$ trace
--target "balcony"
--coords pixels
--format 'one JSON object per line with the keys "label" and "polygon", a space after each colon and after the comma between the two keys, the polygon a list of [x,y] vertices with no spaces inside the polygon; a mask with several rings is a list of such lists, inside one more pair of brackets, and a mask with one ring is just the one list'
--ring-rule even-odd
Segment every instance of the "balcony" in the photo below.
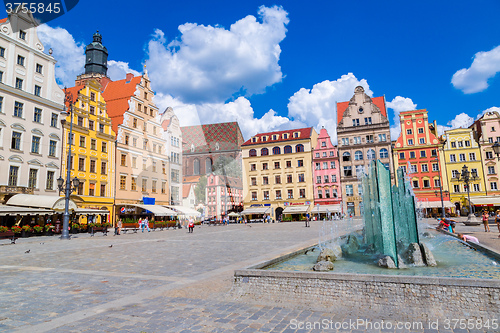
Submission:
{"label": "balcony", "polygon": [[14,186],[0,185],[0,194],[33,194],[34,190],[33,188],[24,187],[20,186]]}

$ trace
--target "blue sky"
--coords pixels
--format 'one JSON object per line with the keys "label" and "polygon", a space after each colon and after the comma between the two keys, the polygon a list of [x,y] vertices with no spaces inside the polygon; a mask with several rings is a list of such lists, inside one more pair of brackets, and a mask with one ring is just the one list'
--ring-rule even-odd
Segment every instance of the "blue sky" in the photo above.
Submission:
{"label": "blue sky", "polygon": [[103,41],[109,52],[110,68],[109,75],[114,79],[123,78],[127,70],[142,72],[145,62],[156,94],[156,102],[162,110],[171,105],[179,117],[182,125],[239,120],[245,139],[258,132],[305,126],[326,127],[335,138],[336,101],[346,101],[352,96],[355,86],[361,84],[371,96],[385,95],[389,110],[393,139],[398,135],[397,112],[418,108],[428,109],[430,120],[436,119],[441,128],[465,126],[486,110],[500,110],[500,80],[496,74],[500,69],[500,26],[498,22],[500,1],[423,1],[412,3],[397,1],[245,1],[191,1],[143,2],[121,1],[119,7],[116,2],[81,0],[72,11],[38,29],[47,50],[52,47],[59,66],[58,77],[60,82],[69,86],[83,70],[83,51],[97,29],[103,34]]}

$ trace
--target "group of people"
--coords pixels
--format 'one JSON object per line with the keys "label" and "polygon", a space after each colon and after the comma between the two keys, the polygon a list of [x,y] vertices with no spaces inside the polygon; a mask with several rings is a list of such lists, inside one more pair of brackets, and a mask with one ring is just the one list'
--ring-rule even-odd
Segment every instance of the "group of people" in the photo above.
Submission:
{"label": "group of people", "polygon": [[[446,217],[442,219],[438,219],[439,223],[436,229],[441,230],[445,230],[455,234],[455,226],[457,221],[451,219],[449,214],[446,214]],[[488,211],[484,210],[481,216],[483,225],[486,232],[490,232],[489,222],[490,214]],[[479,243],[479,241],[476,237],[469,235],[465,235],[461,233],[456,234],[461,240]],[[497,225],[500,234],[500,209],[495,212],[495,222]],[[500,235],[498,236],[500,239]]]}
{"label": "group of people", "polygon": [[[489,232],[491,231],[489,225],[489,219],[490,215],[487,211],[483,211],[482,216],[482,220],[485,230],[485,232]],[[495,222],[497,225],[500,234],[500,209],[495,212]],[[500,235],[498,236],[500,239]]]}

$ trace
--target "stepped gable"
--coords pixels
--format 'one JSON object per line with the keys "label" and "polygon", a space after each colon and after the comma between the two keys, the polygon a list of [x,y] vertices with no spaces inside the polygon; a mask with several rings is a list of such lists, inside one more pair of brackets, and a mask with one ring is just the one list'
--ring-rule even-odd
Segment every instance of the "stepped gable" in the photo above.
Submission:
{"label": "stepped gable", "polygon": [[[377,97],[371,98],[372,102],[380,109],[382,115],[387,118],[387,112],[385,104],[385,100],[384,96],[379,96],[381,97]],[[337,123],[338,125],[341,121],[343,117],[344,112],[345,112],[349,105],[350,101],[345,101],[347,102],[341,102],[337,103]]]}
{"label": "stepped gable", "polygon": [[[228,122],[226,123],[221,123],[200,125],[181,127],[183,144],[183,154],[223,151],[239,150],[243,141],[243,138],[239,126],[237,122]],[[194,151],[192,150],[192,146],[194,147]]]}
{"label": "stepped gable", "polygon": [[106,102],[107,112],[112,121],[112,127],[116,134],[118,132],[118,125],[123,124],[123,116],[126,111],[129,110],[129,101],[132,96],[134,96],[137,89],[137,85],[141,83],[142,76],[135,76],[129,81],[125,79],[117,81],[110,81],[106,86],[102,94],[102,95]]}

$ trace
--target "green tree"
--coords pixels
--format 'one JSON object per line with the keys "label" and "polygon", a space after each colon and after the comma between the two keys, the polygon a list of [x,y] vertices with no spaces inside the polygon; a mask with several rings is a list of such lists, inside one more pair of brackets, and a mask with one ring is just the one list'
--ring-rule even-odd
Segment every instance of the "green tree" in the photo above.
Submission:
{"label": "green tree", "polygon": [[220,175],[224,175],[224,171],[226,176],[231,177],[242,178],[242,170],[241,163],[237,160],[233,158],[225,156],[218,157],[213,166],[214,174]]}
{"label": "green tree", "polygon": [[198,203],[202,203],[205,204],[206,198],[206,190],[207,180],[206,176],[202,176],[202,178],[201,176],[197,185],[196,185],[194,190],[197,204]]}

